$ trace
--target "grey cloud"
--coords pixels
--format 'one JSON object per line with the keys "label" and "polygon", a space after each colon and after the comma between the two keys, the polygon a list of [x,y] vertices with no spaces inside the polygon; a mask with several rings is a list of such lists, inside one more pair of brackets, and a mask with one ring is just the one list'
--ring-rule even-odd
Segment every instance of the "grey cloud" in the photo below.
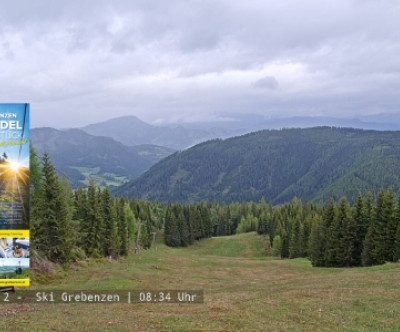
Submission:
{"label": "grey cloud", "polygon": [[267,76],[265,77],[260,79],[252,83],[253,86],[257,88],[273,90],[277,89],[279,84],[275,77],[271,76]]}
{"label": "grey cloud", "polygon": [[[134,114],[148,121],[156,119],[179,119],[183,120],[216,117],[224,112],[243,113],[247,112],[273,115],[342,115],[355,116],[373,112],[399,112],[400,54],[400,3],[392,0],[370,1],[334,0],[330,1],[306,0],[299,4],[298,0],[285,0],[276,2],[219,0],[192,1],[180,0],[161,1],[99,0],[62,1],[39,0],[30,2],[3,2],[0,9],[0,99],[6,101],[31,101],[33,125],[76,126],[120,115]],[[260,93],[265,89],[274,93]]]}

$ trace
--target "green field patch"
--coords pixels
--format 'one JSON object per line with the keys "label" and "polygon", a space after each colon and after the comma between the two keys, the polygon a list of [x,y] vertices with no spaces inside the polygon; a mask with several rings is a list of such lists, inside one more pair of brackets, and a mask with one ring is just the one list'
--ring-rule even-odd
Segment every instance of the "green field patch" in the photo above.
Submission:
{"label": "green field patch", "polygon": [[55,330],[94,331],[142,331],[153,330],[192,331],[400,331],[400,264],[389,264],[365,268],[313,268],[307,259],[284,260],[264,258],[260,245],[262,237],[252,232],[229,237],[220,237],[202,240],[187,248],[169,248],[157,240],[154,250],[142,250],[118,261],[110,261],[106,259],[90,260],[77,264],[73,264],[67,272],[59,271],[61,277],[49,283],[40,284],[33,278],[31,289],[49,290],[53,289],[134,290],[203,289],[205,302],[201,304],[114,304],[110,305],[94,304],[57,304],[51,306],[51,320],[47,319],[50,306],[25,304],[23,314],[17,314],[21,307],[10,305],[0,321],[0,330],[39,331]]}
{"label": "green field patch", "polygon": [[95,168],[87,167],[79,167],[71,166],[69,167],[79,171],[85,178],[85,179],[80,182],[84,185],[88,186],[90,181],[93,180],[96,186],[102,186],[100,187],[111,186],[119,186],[129,181],[129,178],[125,176],[121,176],[113,173],[107,172],[102,173],[100,167],[93,167]]}

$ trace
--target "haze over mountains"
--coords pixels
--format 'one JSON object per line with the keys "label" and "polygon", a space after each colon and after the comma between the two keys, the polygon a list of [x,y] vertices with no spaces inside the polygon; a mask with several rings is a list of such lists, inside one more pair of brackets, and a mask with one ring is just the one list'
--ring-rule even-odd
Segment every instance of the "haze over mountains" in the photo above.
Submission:
{"label": "haze over mountains", "polygon": [[80,129],[59,130],[52,128],[36,128],[31,130],[31,136],[33,145],[38,154],[41,155],[45,152],[49,153],[51,159],[59,173],[64,173],[68,178],[72,186],[83,186],[87,185],[90,178],[94,179],[98,185],[119,185],[131,179],[138,177],[152,165],[175,151],[168,148],[151,145],[142,145],[131,147],[126,146],[116,141],[109,137],[90,135]]}
{"label": "haze over mountains", "polygon": [[81,129],[92,135],[100,136],[107,136],[111,137],[117,141],[129,146],[133,146],[143,144],[150,144],[159,145],[175,149],[183,149],[212,138],[221,137],[225,137],[234,134],[229,130],[225,130],[222,128],[194,128],[184,127],[180,125],[172,126],[156,126],[146,123],[134,116],[125,116],[94,124],[84,127]]}
{"label": "haze over mountains", "polygon": [[[391,130],[400,129],[400,116],[394,115],[371,116],[360,119],[339,119],[327,117],[297,117],[281,119],[268,119],[262,116],[254,115],[227,115],[225,120],[196,123],[150,125],[133,116],[122,117],[90,125],[80,129],[59,130],[51,128],[37,128],[32,130],[32,140],[38,154],[48,151],[59,173],[65,173],[74,187],[87,185],[91,178],[99,185],[124,186],[115,191],[120,194],[164,201],[173,200],[197,201],[201,199],[222,200],[227,201],[258,198],[264,196],[277,203],[296,195],[304,199],[317,200],[326,197],[325,192],[334,192],[342,196],[344,188],[353,194],[353,189],[358,186],[366,190],[374,189],[381,184],[392,184],[389,180],[385,182],[375,181],[378,175],[372,172],[372,180],[355,178],[347,173],[360,167],[364,173],[368,160],[373,163],[383,157],[382,165],[388,160],[386,155],[380,155],[365,148],[360,139],[367,140],[371,146],[380,144],[382,138],[397,137],[397,132],[377,132],[343,129],[320,128],[301,130],[265,131],[221,141],[206,142],[163,160],[176,150],[183,150],[201,142],[217,138],[227,138],[244,134],[260,129],[305,128],[324,125],[370,129]],[[159,161],[162,161],[137,181],[129,182],[138,178]],[[362,150],[366,159],[353,159]],[[381,172],[383,167],[374,164],[374,170]],[[307,180],[305,188],[303,180],[311,177],[312,181]],[[339,167],[329,171],[331,164]],[[387,175],[379,173],[381,178],[387,179]],[[319,168],[328,163],[325,171]],[[257,174],[258,180],[250,180]],[[390,146],[396,146],[395,139]],[[395,173],[392,178],[398,181]],[[202,151],[198,156],[195,151]]]}
{"label": "haze over mountains", "polygon": [[132,146],[142,144],[151,144],[163,146],[178,150],[182,150],[210,139],[219,138],[226,138],[240,135],[264,129],[299,128],[304,128],[320,126],[348,127],[355,128],[381,130],[400,130],[400,116],[389,116],[387,115],[373,116],[357,119],[342,119],[330,117],[296,117],[276,119],[270,119],[263,116],[254,114],[245,115],[235,114],[237,115],[227,114],[226,120],[220,121],[185,123],[176,123],[153,125],[147,123],[134,116],[127,116],[116,118],[102,122],[89,125],[81,129],[92,135],[101,136],[109,136],[125,145]]}
{"label": "haze over mountains", "polygon": [[257,201],[263,197],[275,204],[286,202],[296,196],[304,200],[315,202],[325,202],[331,196],[337,199],[344,195],[351,201],[360,189],[364,193],[369,190],[376,192],[379,188],[393,185],[396,191],[400,186],[400,131],[372,131],[353,129],[343,129],[327,127],[305,129],[266,130],[224,140],[214,140],[200,144],[182,152],[174,154],[162,160],[139,178],[115,189],[115,193],[122,196],[135,197],[147,200],[193,202],[204,200],[227,202],[249,200]]}

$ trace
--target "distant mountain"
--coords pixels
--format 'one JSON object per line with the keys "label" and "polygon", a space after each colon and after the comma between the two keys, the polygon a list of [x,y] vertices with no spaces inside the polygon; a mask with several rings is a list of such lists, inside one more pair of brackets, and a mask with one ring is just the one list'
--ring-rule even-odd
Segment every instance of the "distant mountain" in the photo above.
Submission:
{"label": "distant mountain", "polygon": [[214,121],[190,123],[172,123],[154,126],[144,122],[134,116],[125,116],[86,126],[82,130],[93,135],[111,137],[125,145],[132,146],[142,144],[152,144],[166,146],[178,150],[182,150],[197,144],[211,139],[220,138],[227,138],[265,129],[302,128],[307,128],[319,126],[328,126],[343,127],[378,130],[400,130],[400,116],[388,115],[373,116],[365,117],[361,119],[343,119],[331,117],[299,117],[277,118],[268,118],[262,115],[254,114],[226,114],[224,121]]}
{"label": "distant mountain", "polygon": [[124,145],[108,137],[95,136],[90,135],[79,129],[61,130],[50,128],[37,128],[31,130],[31,137],[33,145],[39,155],[48,152],[53,163],[59,173],[65,173],[73,186],[84,185],[88,183],[89,178],[93,178],[98,184],[119,185],[139,176],[157,162],[175,151],[164,147],[150,145],[142,145],[130,147]]}
{"label": "distant mountain", "polygon": [[219,132],[215,135],[211,130],[185,128],[179,125],[171,127],[155,126],[148,124],[133,116],[125,116],[86,126],[82,130],[90,134],[100,136],[106,136],[111,137],[117,141],[129,146],[144,144],[162,145],[174,149],[183,149],[211,138],[219,137]]}
{"label": "distant mountain", "polygon": [[195,146],[183,152],[175,153],[159,162],[139,178],[123,185],[115,190],[116,195],[168,202],[169,201],[193,202],[204,200],[229,202],[247,200],[257,201],[262,197],[275,204],[286,202],[296,196],[304,200],[315,202],[324,202],[332,195],[336,200],[345,194],[352,201],[360,189],[363,193],[369,190],[376,192],[381,186],[386,187],[393,185],[397,191],[400,186],[400,131],[376,131],[353,129],[343,129],[327,127],[319,127],[306,129],[266,130],[224,140],[213,140]]}
{"label": "distant mountain", "polygon": [[378,130],[400,130],[400,115],[387,115],[383,114],[379,116],[367,116],[359,118],[340,118],[320,116],[312,117],[300,116],[281,118],[270,118],[257,114],[242,114],[230,115],[228,114],[224,117],[230,120],[214,122],[203,122],[180,124],[186,128],[200,130],[207,130],[213,127],[215,132],[225,130],[225,133],[218,138],[222,138],[226,134],[231,134],[233,133],[237,135],[265,129],[303,128],[308,128],[322,126]]}

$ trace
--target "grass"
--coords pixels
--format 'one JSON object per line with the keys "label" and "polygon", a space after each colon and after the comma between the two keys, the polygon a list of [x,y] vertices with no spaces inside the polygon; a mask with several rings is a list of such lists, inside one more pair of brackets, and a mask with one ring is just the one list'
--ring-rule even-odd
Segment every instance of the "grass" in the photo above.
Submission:
{"label": "grass", "polygon": [[83,167],[71,166],[69,167],[79,171],[85,178],[81,183],[88,186],[91,180],[93,180],[97,186],[119,186],[129,181],[128,177],[124,176],[120,176],[113,173],[100,173],[100,167],[93,167],[95,168],[87,167]]}
{"label": "grass", "polygon": [[0,274],[0,279],[29,279],[30,274],[30,270],[29,268],[26,268],[22,269],[22,274],[17,274],[14,272],[7,272],[9,273]]}
{"label": "grass", "polygon": [[61,304],[54,305],[28,304],[18,307],[14,305],[2,305],[0,325],[0,331],[71,331],[172,331],[400,331],[400,264],[389,264],[369,268],[335,269],[313,268],[307,259],[277,260],[264,257],[260,237],[253,233],[233,236],[208,239],[187,248],[168,248],[159,241],[154,250],[143,251],[138,255],[132,255],[118,262],[92,261],[86,266],[74,265],[62,278],[42,284],[33,283],[33,288],[42,290],[61,289],[125,290],[144,289],[162,290],[175,289],[203,289],[205,302],[201,304]]}

